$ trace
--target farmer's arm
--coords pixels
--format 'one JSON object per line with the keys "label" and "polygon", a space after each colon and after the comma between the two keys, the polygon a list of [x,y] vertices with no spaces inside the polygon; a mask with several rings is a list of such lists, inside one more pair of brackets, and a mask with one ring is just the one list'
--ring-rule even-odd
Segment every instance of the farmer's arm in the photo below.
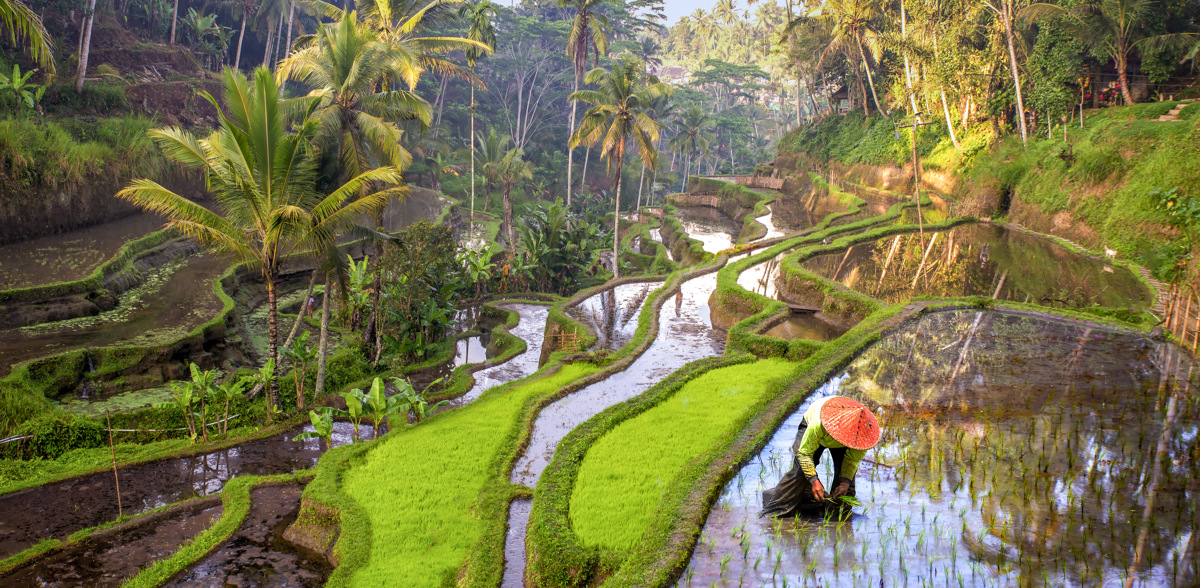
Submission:
{"label": "farmer's arm", "polygon": [[861,462],[865,458],[866,451],[847,448],[842,463],[840,477],[851,481],[855,476]]}
{"label": "farmer's arm", "polygon": [[797,460],[805,476],[811,481],[817,479],[817,475],[816,466],[813,461],[813,457],[820,446],[819,442],[820,438],[824,436],[824,430],[820,423],[810,421],[797,451]]}

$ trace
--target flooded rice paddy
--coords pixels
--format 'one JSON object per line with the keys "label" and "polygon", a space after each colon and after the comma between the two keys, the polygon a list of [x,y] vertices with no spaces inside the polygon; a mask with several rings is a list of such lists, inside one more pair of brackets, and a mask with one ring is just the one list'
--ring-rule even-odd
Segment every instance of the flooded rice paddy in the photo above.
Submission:
{"label": "flooded rice paddy", "polygon": [[[1022,586],[1197,585],[1197,577],[1198,419],[1194,364],[1176,347],[1130,334],[1053,320],[995,312],[964,311],[931,314],[880,340],[817,390],[774,434],[766,447],[736,474],[719,495],[679,586]],[[826,395],[845,395],[866,403],[880,417],[885,436],[867,455],[855,479],[860,506],[841,520],[804,516],[783,520],[760,519],[761,497],[791,466],[791,445],[807,403]],[[830,475],[828,459],[817,468],[826,481]]]}
{"label": "flooded rice paddy", "polygon": [[307,551],[284,539],[284,532],[296,519],[300,508],[302,488],[296,485],[254,487],[250,493],[251,509],[238,532],[227,542],[199,562],[170,580],[163,585],[180,588],[198,588],[214,586],[263,587],[283,586],[303,588],[313,588],[322,586],[333,569],[322,555]]}
{"label": "flooded rice paddy", "polygon": [[731,248],[736,241],[741,230],[741,225],[736,221],[716,208],[705,206],[678,206],[678,216],[682,226],[687,235],[701,243],[704,251],[711,253],[717,253]]}
{"label": "flooded rice paddy", "polygon": [[223,306],[213,288],[214,282],[229,267],[228,260],[212,255],[195,255],[169,263],[153,271],[140,286],[122,294],[116,309],[93,316],[0,331],[0,376],[9,374],[13,364],[75,349],[119,345],[137,346],[157,344],[179,338],[216,316]]}
{"label": "flooded rice paddy", "polygon": [[[638,326],[637,317],[649,293],[661,286],[663,282],[636,282],[616,286],[605,290],[588,298],[576,305],[565,309],[565,313],[574,320],[589,327],[598,339],[593,348],[611,351],[618,350],[631,340]],[[581,340],[587,334],[579,333]]]}
{"label": "flooded rice paddy", "polygon": [[174,553],[182,543],[189,541],[211,526],[222,515],[222,505],[210,502],[204,505],[179,511],[164,517],[148,515],[146,521],[132,521],[120,531],[103,532],[65,550],[49,555],[0,578],[0,585],[11,586],[71,587],[120,586],[126,578],[136,575],[138,570]]}
{"label": "flooded rice paddy", "polygon": [[144,236],[161,228],[165,222],[160,216],[149,214],[138,214],[110,222],[67,232],[0,246],[0,289],[4,290],[37,286],[58,282],[72,281],[84,278],[106,261],[112,258],[126,242]]}
{"label": "flooded rice paddy", "polygon": [[[551,459],[558,444],[571,430],[610,406],[637,396],[690,361],[724,354],[726,333],[713,327],[707,302],[716,286],[717,273],[713,272],[684,282],[675,296],[666,300],[659,312],[659,332],[648,348],[623,371],[566,396],[543,409],[535,420],[529,444],[514,466],[511,482],[534,487]],[[520,587],[524,572],[524,543],[530,508],[517,500],[511,507],[506,547],[506,567],[502,587]]]}
{"label": "flooded rice paddy", "polygon": [[917,296],[942,297],[980,295],[1015,301],[1057,306],[1078,307],[1096,304],[1119,308],[1145,308],[1152,304],[1152,294],[1129,269],[1071,251],[1047,239],[989,223],[971,223],[948,230],[901,234],[811,258],[801,264],[808,270],[889,303],[901,302]]}
{"label": "flooded rice paddy", "polygon": [[[267,475],[285,473],[314,466],[325,449],[317,439],[293,440],[301,431],[312,431],[311,426],[305,426],[239,445],[194,456],[182,457],[123,467],[119,470],[121,501],[124,514],[134,514],[190,498],[215,494],[231,479],[240,475]],[[71,533],[116,519],[118,513],[113,475],[110,470],[45,485],[0,496],[0,559],[16,553],[46,538],[62,539]],[[339,422],[334,425],[333,442],[335,446],[352,442],[352,424]],[[364,426],[359,430],[363,437],[369,438],[372,428]]]}
{"label": "flooded rice paddy", "polygon": [[526,350],[499,365],[474,372],[475,383],[467,393],[451,402],[452,406],[461,406],[478,399],[484,392],[496,386],[526,377],[537,371],[542,350],[546,322],[550,306],[514,303],[500,305],[516,312],[520,315],[519,323],[509,330],[510,334],[525,341]]}

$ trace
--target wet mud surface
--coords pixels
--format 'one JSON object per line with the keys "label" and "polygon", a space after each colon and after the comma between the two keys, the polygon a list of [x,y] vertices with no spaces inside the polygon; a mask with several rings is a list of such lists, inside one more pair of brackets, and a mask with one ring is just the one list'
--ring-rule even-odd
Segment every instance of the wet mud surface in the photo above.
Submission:
{"label": "wet mud surface", "polygon": [[[640,282],[620,285],[603,291],[586,299],[575,306],[565,309],[565,313],[573,319],[590,327],[598,339],[592,348],[613,351],[620,349],[631,340],[638,326],[637,317],[649,293],[661,286],[662,282]],[[582,332],[578,334],[582,340],[587,334]]]}
{"label": "wet mud surface", "polygon": [[151,345],[179,338],[216,316],[223,305],[213,289],[214,281],[230,266],[227,259],[212,255],[195,255],[169,264],[154,271],[142,285],[121,295],[119,304],[115,309],[98,315],[16,329],[0,331],[0,375],[7,375],[14,364],[75,349],[116,345]]}
{"label": "wet mud surface", "polygon": [[322,586],[333,569],[322,556],[307,551],[283,539],[284,530],[297,518],[301,502],[302,488],[296,485],[254,487],[250,493],[251,509],[241,527],[232,538],[194,566],[168,581],[163,585],[181,588],[197,588],[215,586],[266,587],[282,586],[308,588]]}
{"label": "wet mud surface", "polygon": [[731,218],[716,208],[705,206],[678,206],[678,217],[684,230],[688,236],[700,242],[704,250],[711,253],[717,253],[731,248],[736,241],[741,230],[741,225]]}
{"label": "wet mud surface", "polygon": [[159,216],[148,214],[138,214],[111,222],[68,232],[0,246],[0,290],[24,288],[84,278],[106,261],[112,258],[126,242],[139,238],[160,229],[166,222]]}
{"label": "wet mud surface", "polygon": [[[767,446],[735,475],[719,495],[679,586],[795,585],[866,586],[1117,586],[1193,586],[1200,580],[1196,546],[1200,407],[1193,383],[1200,375],[1179,348],[1137,336],[1059,321],[994,312],[964,311],[929,315],[880,340],[823,385],[774,433]],[[885,436],[868,454],[856,477],[858,507],[844,520],[803,517],[781,520],[759,519],[762,491],[772,487],[791,465],[790,449],[803,414],[811,400],[828,395],[850,396],[868,405],[879,416]],[[823,481],[831,478],[829,459],[817,466]]]}
{"label": "wet mud surface", "polygon": [[[134,514],[190,498],[215,494],[232,478],[239,475],[265,475],[285,473],[314,466],[324,449],[317,439],[291,440],[302,431],[312,431],[310,425],[237,446],[198,455],[124,467],[119,470],[121,503],[125,514]],[[0,559],[16,553],[46,538],[64,539],[70,533],[117,519],[116,491],[112,472],[107,471],[53,483],[0,496]],[[336,446],[351,442],[352,424],[339,422],[334,425],[333,441]],[[359,431],[365,439],[371,436],[371,426],[362,426]]]}
{"label": "wet mud surface", "polygon": [[190,540],[208,528],[221,516],[224,509],[218,504],[180,512],[164,517],[151,516],[148,521],[114,532],[104,532],[77,545],[38,560],[5,576],[0,576],[0,586],[84,587],[95,586],[120,586],[123,580],[133,576],[141,569],[178,551],[180,545]]}
{"label": "wet mud surface", "polygon": [[838,338],[849,329],[825,320],[820,312],[815,314],[793,314],[785,320],[773,326],[764,332],[765,335],[786,340],[803,339],[826,342]]}
{"label": "wet mud surface", "polygon": [[1070,251],[1046,239],[986,223],[960,225],[948,231],[902,234],[812,258],[802,264],[806,269],[889,303],[896,303],[918,296],[946,297],[980,295],[1015,301],[1074,308],[1095,304],[1117,308],[1146,308],[1151,302],[1151,294],[1129,270]]}

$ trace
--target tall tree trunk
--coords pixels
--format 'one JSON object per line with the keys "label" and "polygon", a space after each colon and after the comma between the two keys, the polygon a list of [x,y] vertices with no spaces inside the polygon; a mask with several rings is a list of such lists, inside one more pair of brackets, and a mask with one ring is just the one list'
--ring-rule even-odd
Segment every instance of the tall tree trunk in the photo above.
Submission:
{"label": "tall tree trunk", "polygon": [[944,90],[944,88],[940,88],[941,101],[950,137],[956,150],[961,148],[954,129]]}
{"label": "tall tree trunk", "polygon": [[326,273],[324,284],[324,289],[321,308],[322,315],[320,327],[319,348],[318,363],[315,390],[315,395],[318,396],[323,393],[325,380],[327,355],[328,355],[328,330],[330,311],[329,303],[330,301],[329,292],[331,285],[330,277]]}
{"label": "tall tree trunk", "polygon": [[275,32],[275,23],[272,22],[268,24],[268,28],[264,50],[264,55],[262,65],[269,67],[274,42]]}
{"label": "tall tree trunk", "polygon": [[1127,75],[1128,63],[1126,55],[1120,55],[1116,62],[1118,72],[1119,82],[1121,86],[1122,95],[1126,105],[1133,105],[1135,101],[1130,90]]}
{"label": "tall tree trunk", "polygon": [[802,107],[801,109],[802,102],[800,88],[801,79],[798,74],[796,80],[797,84],[796,91],[797,94],[796,99],[796,122],[798,128],[802,123]]}
{"label": "tall tree trunk", "polygon": [[503,200],[503,222],[506,237],[510,251],[516,252],[516,244],[512,208],[510,197],[512,182],[506,181],[504,184],[502,196]]}
{"label": "tall tree trunk", "polygon": [[290,331],[288,336],[282,347],[290,347],[294,338],[298,335],[299,329],[304,317],[308,302],[312,295],[319,272],[319,260],[317,266],[313,271],[309,281],[300,311]]}
{"label": "tall tree trunk", "polygon": [[475,122],[475,86],[471,83],[470,122],[470,136],[471,144],[470,148],[471,168],[470,214],[471,228],[473,231],[473,226],[475,203],[476,177],[476,152],[475,143],[476,139]]}
{"label": "tall tree trunk", "polygon": [[614,279],[619,277],[619,212],[622,177],[623,149],[618,146],[617,153],[618,157],[615,169],[615,186],[614,209],[614,231],[613,240],[614,244],[613,273]]}
{"label": "tall tree trunk", "polygon": [[1014,82],[1017,102],[1017,114],[1023,145],[1027,144],[1027,131],[1025,119],[1025,111],[1017,61],[1015,52],[1014,37],[1011,19],[1012,15],[1012,5],[1011,0],[1003,0],[1002,5],[1003,11],[1002,15],[1004,22],[1007,44],[1010,61],[1010,68]]}
{"label": "tall tree trunk", "polygon": [[890,118],[886,111],[884,111],[879,104],[870,69],[870,65],[866,57],[861,43],[858,43],[858,47],[861,59],[866,73],[867,79],[871,89],[871,94],[877,109],[885,118],[890,120]]}
{"label": "tall tree trunk", "polygon": [[440,83],[440,89],[437,101],[438,106],[437,115],[434,121],[434,125],[440,125],[442,118],[444,109],[445,97],[447,89],[449,76],[447,75],[442,75]]}
{"label": "tall tree trunk", "polygon": [[[292,31],[294,20],[294,15],[295,3],[294,0],[289,3],[289,11],[288,15],[286,40],[283,47],[283,54],[285,58],[289,56],[290,52],[292,37]],[[280,91],[281,95],[286,88],[287,80],[285,79],[281,82]]]}
{"label": "tall tree trunk", "polygon": [[240,56],[242,51],[242,47],[248,14],[243,14],[243,18],[239,35],[238,46],[235,57],[234,70],[239,69],[240,65]]}
{"label": "tall tree trunk", "polygon": [[[567,210],[570,210],[572,200],[573,160],[573,148],[570,147],[568,139],[568,170],[566,192],[566,200]],[[572,106],[568,136],[572,135],[575,131],[576,118],[578,103],[572,100]],[[575,74],[573,92],[577,92],[579,84],[580,72],[576,69]]]}
{"label": "tall tree trunk", "polygon": [[90,50],[90,44],[95,14],[96,4],[96,0],[90,0],[89,5],[89,10],[83,35],[75,85],[77,93],[82,91],[86,75]]}
{"label": "tall tree trunk", "polygon": [[[903,53],[905,77],[906,86],[912,111],[915,117],[919,112],[916,102],[915,95],[913,91],[912,78],[909,57],[907,47]],[[906,12],[904,0],[901,0],[900,4],[902,40],[906,40]],[[917,115],[917,122],[920,122],[920,117]]]}
{"label": "tall tree trunk", "polygon": [[179,0],[174,0],[172,15],[172,20],[169,44],[174,46],[176,39],[176,27],[178,12],[178,8]]}
{"label": "tall tree trunk", "polygon": [[581,189],[586,183],[586,174],[589,161],[590,157],[590,145],[585,152],[585,157],[581,171],[581,180],[579,185]]}
{"label": "tall tree trunk", "polygon": [[269,423],[273,418],[273,413],[275,405],[275,400],[278,396],[278,378],[280,367],[279,363],[278,344],[277,301],[277,295],[275,277],[272,272],[268,272],[265,277],[268,300],[268,323],[269,329],[268,352],[269,358],[274,360],[273,378],[267,392],[268,418]]}

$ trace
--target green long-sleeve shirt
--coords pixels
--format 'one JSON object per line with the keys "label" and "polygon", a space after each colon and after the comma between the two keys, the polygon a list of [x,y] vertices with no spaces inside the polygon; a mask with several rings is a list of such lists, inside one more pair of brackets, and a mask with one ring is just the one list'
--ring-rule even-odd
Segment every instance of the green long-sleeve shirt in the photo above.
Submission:
{"label": "green long-sleeve shirt", "polygon": [[[803,472],[810,481],[817,478],[816,466],[812,458],[820,446],[830,449],[842,448],[846,447],[827,433],[822,425],[820,415],[822,407],[831,397],[825,397],[814,402],[806,412],[804,418],[807,423],[806,431],[797,450],[797,459]],[[866,452],[862,450],[858,450],[847,448],[843,460],[840,476],[849,479],[853,479]]]}

